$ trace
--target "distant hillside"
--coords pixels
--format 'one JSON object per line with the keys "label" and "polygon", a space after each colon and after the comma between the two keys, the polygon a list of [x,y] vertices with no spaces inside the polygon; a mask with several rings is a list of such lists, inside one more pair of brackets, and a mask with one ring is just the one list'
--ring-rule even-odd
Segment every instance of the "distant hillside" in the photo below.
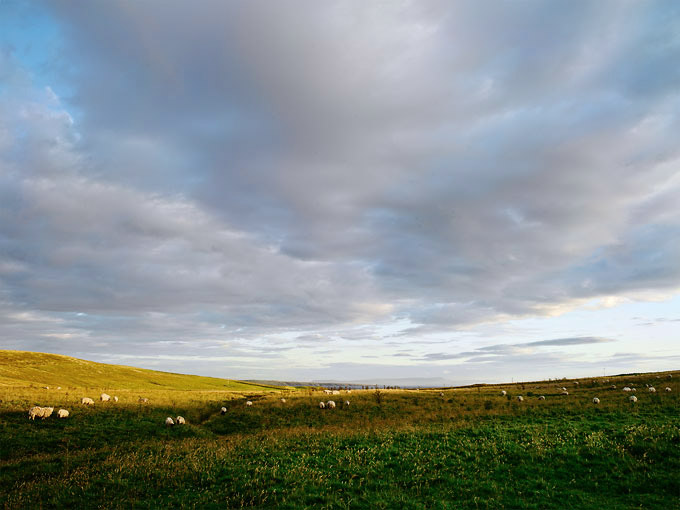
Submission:
{"label": "distant hillside", "polygon": [[217,378],[178,374],[124,366],[93,362],[62,355],[22,351],[0,350],[0,386],[29,386],[34,385],[45,386],[109,388],[137,390],[144,389],[249,391],[278,390],[282,388],[276,386],[251,383]]}

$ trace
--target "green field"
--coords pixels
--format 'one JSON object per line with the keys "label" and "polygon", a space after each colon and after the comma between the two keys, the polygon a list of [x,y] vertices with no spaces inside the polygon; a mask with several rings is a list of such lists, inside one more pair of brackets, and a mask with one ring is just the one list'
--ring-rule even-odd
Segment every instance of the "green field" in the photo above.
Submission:
{"label": "green field", "polygon": [[[183,377],[142,370],[150,382],[112,383],[106,372],[133,368],[101,366],[90,377],[84,367],[72,380],[84,384],[45,390],[28,353],[12,353],[25,361],[23,372],[18,368],[10,375],[1,368],[0,405],[0,503],[6,508],[153,508],[165,506],[207,508],[523,508],[680,509],[680,374],[643,374],[606,378],[554,381],[436,390],[367,390],[331,396],[309,389],[258,387],[222,390],[201,384],[238,384],[209,378],[180,386],[157,387],[163,376],[174,382]],[[72,413],[68,419],[27,420],[27,409],[33,405],[64,407]],[[92,408],[79,405],[81,396],[97,397],[100,388],[120,396],[118,404],[96,402]],[[186,426],[164,427],[165,417],[181,415],[187,419]],[[318,402],[350,400],[350,406],[319,410]],[[622,386],[635,386],[639,402],[631,404]],[[646,383],[656,387],[657,393],[647,392]],[[140,395],[149,398],[149,404],[138,403]],[[592,403],[594,395],[601,399],[599,406]],[[564,385],[570,395],[560,395]]]}

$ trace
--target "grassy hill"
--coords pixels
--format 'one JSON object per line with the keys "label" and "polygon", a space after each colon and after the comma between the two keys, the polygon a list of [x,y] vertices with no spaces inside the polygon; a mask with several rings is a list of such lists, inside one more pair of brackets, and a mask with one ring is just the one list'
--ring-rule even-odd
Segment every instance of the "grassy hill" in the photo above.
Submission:
{"label": "grassy hill", "polygon": [[0,386],[42,386],[70,388],[90,388],[140,390],[150,389],[163,390],[191,390],[250,391],[277,390],[282,388],[271,385],[266,385],[209,377],[178,374],[131,367],[93,362],[62,355],[22,351],[0,350]]}
{"label": "grassy hill", "polygon": [[[0,377],[14,386],[0,386],[0,505],[8,509],[41,508],[353,508],[560,509],[564,508],[622,510],[637,508],[679,509],[680,479],[680,372],[635,374],[599,378],[422,390],[355,390],[332,397],[311,388],[279,392],[265,386],[94,363],[56,355],[0,351]],[[34,405],[68,409],[70,417],[29,420],[27,412]],[[144,386],[110,393],[121,396],[118,402],[100,402],[91,387],[81,385]],[[169,427],[164,424],[167,417],[184,416],[187,424]],[[81,406],[79,398],[89,395],[97,400],[93,406]],[[623,386],[635,387],[638,401],[633,404]],[[338,406],[321,409],[319,403],[332,398]],[[246,387],[242,393],[218,390]],[[149,397],[149,403],[139,403],[139,396]]]}

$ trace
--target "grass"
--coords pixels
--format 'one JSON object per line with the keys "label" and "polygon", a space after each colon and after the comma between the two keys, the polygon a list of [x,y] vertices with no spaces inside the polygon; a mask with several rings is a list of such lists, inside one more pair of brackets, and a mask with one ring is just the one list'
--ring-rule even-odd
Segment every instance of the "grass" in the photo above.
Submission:
{"label": "grass", "polygon": [[[127,389],[117,404],[97,402],[93,408],[79,406],[73,391],[59,393],[27,387],[0,388],[0,504],[6,508],[153,508],[169,505],[191,508],[535,508],[680,509],[680,385],[674,379],[657,379],[657,373],[611,378],[610,384],[595,380],[549,382],[456,389],[429,391],[358,391],[333,397],[307,389],[285,391],[287,403],[280,402],[281,392]],[[26,411],[34,402],[69,408],[71,418],[27,421]],[[350,407],[331,410],[318,409],[319,400],[350,400]],[[166,415],[187,417],[187,426],[167,428],[162,425]],[[638,402],[632,406],[620,388],[626,384],[637,387]],[[139,392],[149,396],[150,404],[142,405],[136,401]],[[644,384],[655,384],[658,393],[648,393]],[[569,387],[569,396],[559,396],[562,385]],[[603,403],[593,406],[592,397],[597,395]],[[221,406],[228,407],[225,416],[218,413]],[[244,406],[246,399],[254,400],[253,407]],[[521,403],[514,398],[521,393],[526,399]],[[511,398],[499,396],[504,388]],[[616,383],[618,390],[606,389]]]}
{"label": "grass", "polygon": [[98,363],[56,354],[0,350],[0,386],[34,386],[55,388],[59,386],[63,388],[82,388],[142,390],[153,389],[247,391],[278,390],[278,387],[217,378],[177,374],[118,365]]}

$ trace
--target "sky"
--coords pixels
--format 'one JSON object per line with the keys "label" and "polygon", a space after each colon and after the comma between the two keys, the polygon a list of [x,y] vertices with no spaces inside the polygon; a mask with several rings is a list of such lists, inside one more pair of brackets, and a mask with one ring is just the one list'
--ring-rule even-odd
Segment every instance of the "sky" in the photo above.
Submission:
{"label": "sky", "polygon": [[97,361],[227,378],[435,385],[528,380],[676,369],[680,368],[680,5],[671,1],[482,2],[474,1],[172,1],[52,2],[0,0],[0,348],[59,353]]}

